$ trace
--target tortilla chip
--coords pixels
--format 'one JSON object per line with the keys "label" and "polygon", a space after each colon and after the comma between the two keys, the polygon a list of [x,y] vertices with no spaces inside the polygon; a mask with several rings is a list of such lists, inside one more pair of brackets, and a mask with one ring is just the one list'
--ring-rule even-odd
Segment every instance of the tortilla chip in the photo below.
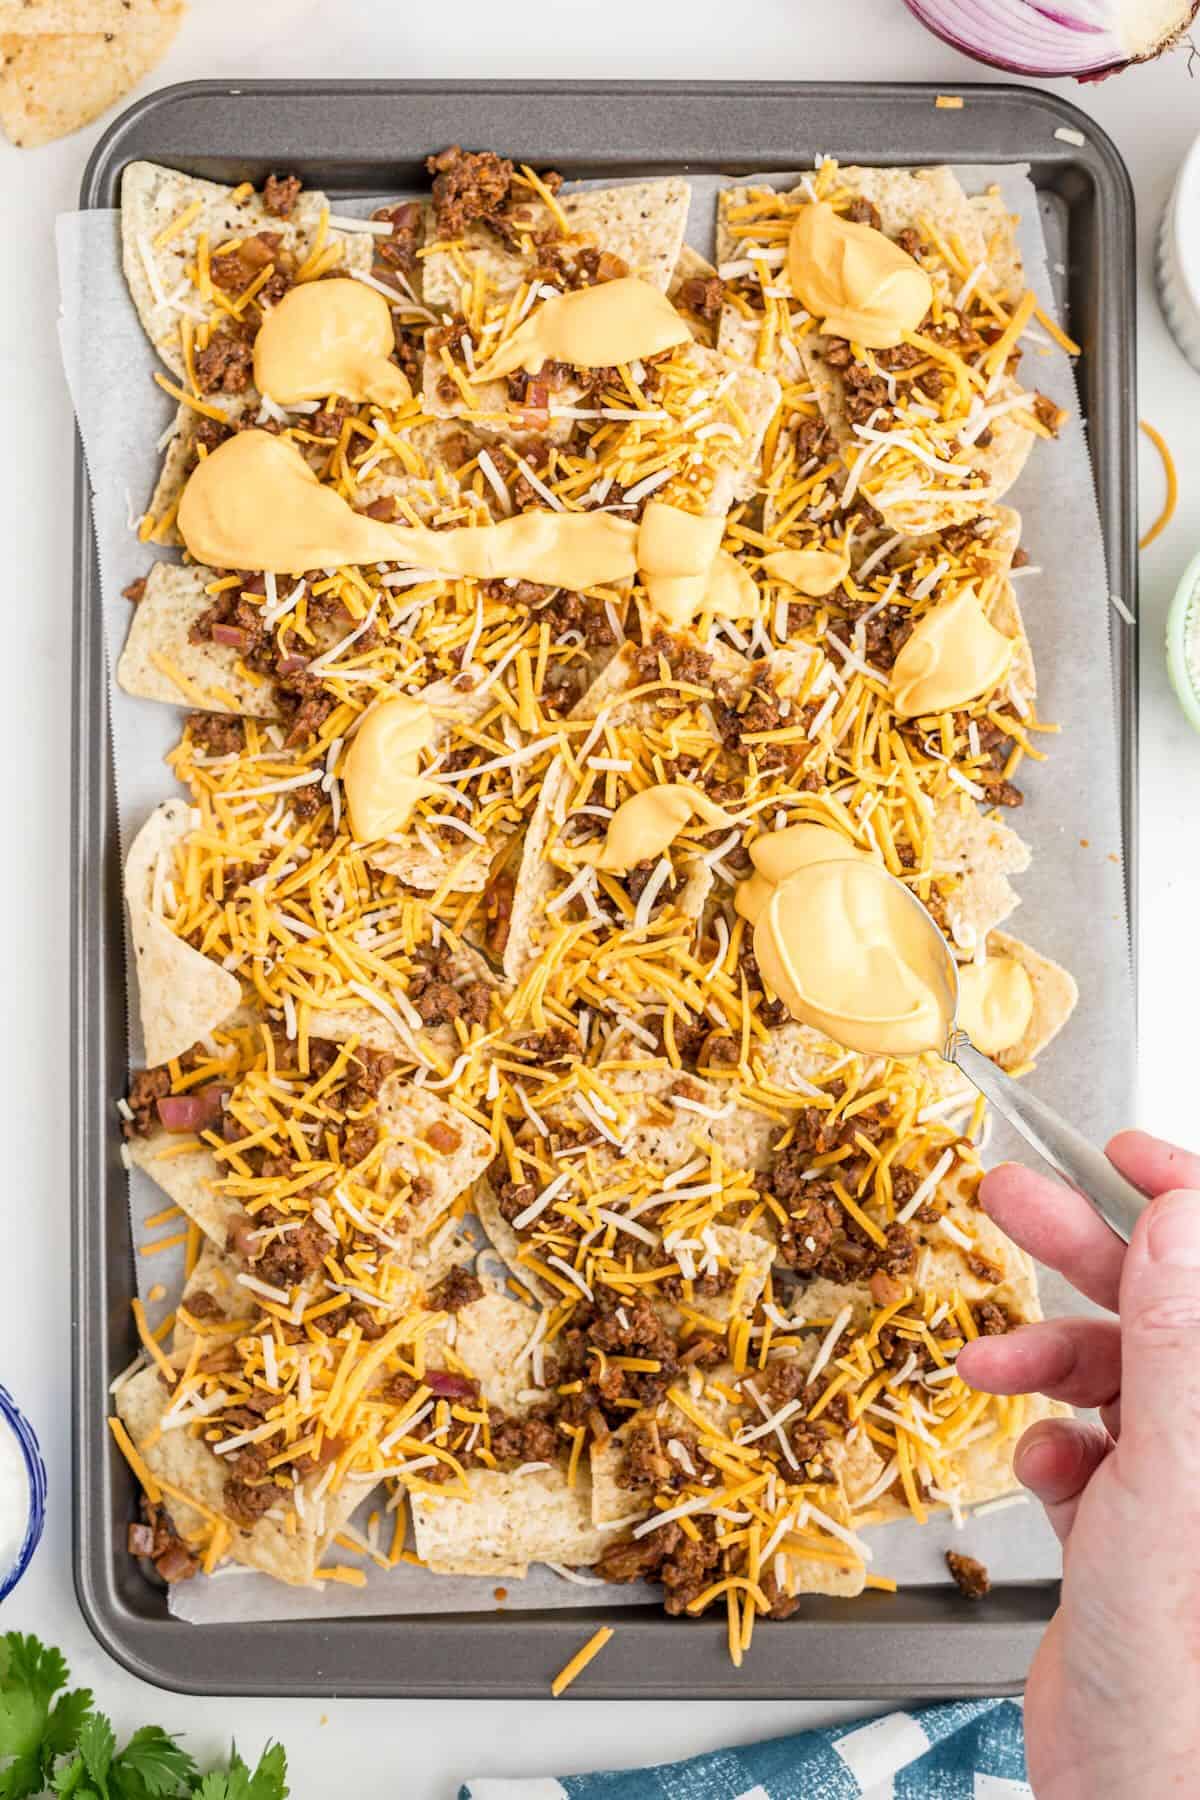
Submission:
{"label": "tortilla chip", "polygon": [[[174,433],[167,443],[161,468],[147,507],[147,516],[153,521],[168,519],[169,523],[155,526],[147,541],[157,546],[171,548],[182,547],[183,540],[174,521],[179,501],[196,461],[195,446],[200,425],[210,422],[194,408],[181,402],[176,413]],[[214,393],[206,397],[205,404],[216,409],[232,423],[243,420],[258,405],[254,394],[229,395]]]}
{"label": "tortilla chip", "polygon": [[156,808],[132,842],[125,865],[125,894],[135,961],[143,1036],[148,1065],[155,1066],[169,1061],[209,1035],[241,1004],[241,987],[237,978],[177,936],[154,906],[155,870],[161,857],[169,868],[174,849],[190,830],[190,809],[183,801],[170,800]]}
{"label": "tortilla chip", "polygon": [[1032,710],[1037,691],[1036,674],[1032,652],[1013,584],[1007,578],[986,584],[981,593],[990,623],[1013,641],[1014,646],[1011,661],[1002,685],[1002,695],[1010,697],[1022,716]]}
{"label": "tortilla chip", "polygon": [[720,350],[709,350],[698,344],[685,350],[686,360],[697,368],[704,382],[714,386],[732,374],[733,380],[727,392],[745,418],[747,428],[733,450],[724,453],[705,512],[709,516],[723,515],[736,500],[748,498],[755,489],[765,433],[781,401],[781,385],[774,375],[766,371],[748,368]]}
{"label": "tortilla chip", "polygon": [[428,1089],[392,1075],[379,1088],[377,1122],[390,1141],[383,1160],[387,1170],[421,1186],[409,1214],[412,1228],[421,1237],[429,1237],[455,1200],[482,1176],[495,1154],[491,1135]]}
{"label": "tortilla chip", "polygon": [[116,32],[128,24],[136,10],[131,0],[0,0],[0,32],[30,35],[76,33]]}
{"label": "tortilla chip", "polygon": [[[127,694],[181,707],[200,708],[211,712],[271,719],[280,717],[273,682],[254,680],[240,670],[241,653],[233,646],[210,641],[191,643],[190,630],[213,603],[205,589],[212,572],[194,565],[157,564],[150,570],[143,599],[133,608],[128,634],[116,668],[116,680]],[[182,682],[168,672],[169,667],[178,671]]]}
{"label": "tortilla chip", "polygon": [[1035,1060],[1068,1021],[1078,1001],[1079,991],[1073,976],[1063,967],[1047,958],[1020,940],[996,930],[987,936],[988,957],[1007,957],[1019,963],[1027,971],[1033,991],[1033,1013],[1026,1031],[1018,1042],[992,1058],[1002,1069],[1019,1067]]}
{"label": "tortilla chip", "polygon": [[[267,229],[281,234],[284,246],[303,261],[315,239],[327,198],[319,190],[303,190],[286,220],[268,212],[258,192],[235,202],[233,188],[140,160],[127,165],[122,179],[121,216],[123,266],[133,301],[146,333],[165,364],[179,377],[186,375],[178,335],[178,311],[166,302],[185,277],[186,267],[195,260],[200,234],[207,233],[211,247]],[[370,272],[375,240],[371,233],[333,231],[328,241],[341,243],[344,255],[337,272]],[[154,240],[196,201],[201,211],[157,249]]]}
{"label": "tortilla chip", "polygon": [[717,272],[714,266],[687,242],[681,246],[666,292],[676,308],[686,319],[697,341],[710,348],[716,348],[717,324],[681,302],[681,291],[687,282],[715,277]]}
{"label": "tortilla chip", "polygon": [[[594,1440],[590,1446],[593,1524],[612,1526],[622,1522],[633,1522],[649,1513],[654,1490],[649,1482],[630,1486],[621,1480],[628,1443],[635,1430],[651,1422],[657,1426],[659,1441],[668,1458],[671,1454],[668,1446],[673,1438],[696,1437],[697,1425],[673,1403],[666,1399],[653,1408],[644,1409],[626,1421],[602,1443]],[[730,1403],[716,1391],[715,1383],[732,1387],[736,1379],[731,1365],[722,1365],[709,1372],[708,1381],[699,1395],[689,1396],[693,1410],[710,1421],[715,1439],[725,1437],[725,1423],[731,1410]]]}
{"label": "tortilla chip", "polygon": [[[545,907],[562,875],[548,860],[547,850],[558,829],[556,810],[564,802],[572,780],[567,766],[561,759],[552,764],[544,777],[536,806],[526,831],[510,914],[510,926],[502,963],[507,979],[517,982],[538,956],[536,925],[545,918]],[[598,718],[602,712],[615,724],[653,717],[654,707],[645,697],[623,702],[625,692],[642,684],[636,668],[637,647],[625,643],[572,709],[569,718]],[[684,881],[673,902],[689,919],[700,919],[712,877],[705,864],[684,869]],[[711,649],[716,676],[744,674],[748,664],[737,653],[715,644]]]}
{"label": "tortilla chip", "polygon": [[459,483],[454,469],[473,456],[482,441],[461,423],[436,418],[395,434],[415,451],[425,465],[425,474],[414,473],[397,457],[386,458],[356,482],[356,507],[363,511],[379,499],[392,498],[402,519],[410,523],[436,526],[447,520],[455,525],[493,523],[489,488],[482,499]]}
{"label": "tortilla chip", "polygon": [[596,1563],[610,1536],[593,1526],[591,1516],[591,1483],[585,1468],[578,1469],[574,1487],[568,1487],[565,1469],[536,1467],[525,1474],[470,1468],[465,1477],[471,1496],[469,1500],[451,1492],[439,1498],[415,1491],[410,1498],[417,1553],[432,1571],[447,1574],[524,1576],[530,1562],[548,1562],[577,1567]]}
{"label": "tortilla chip", "polygon": [[[248,1532],[233,1522],[224,1511],[224,1488],[228,1467],[204,1442],[181,1428],[160,1430],[171,1396],[157,1369],[148,1368],[121,1386],[115,1396],[116,1409],[152,1475],[178,1492],[164,1494],[164,1504],[181,1536],[194,1538],[217,1518],[223,1518],[229,1531],[228,1555],[238,1563],[292,1585],[311,1585],[327,1547],[376,1482],[348,1479],[339,1491],[327,1493],[321,1501],[310,1500],[294,1532],[287,1532],[285,1518],[286,1498],[281,1488],[277,1517],[265,1515]],[[319,1477],[304,1484],[306,1492]]]}
{"label": "tortilla chip", "polygon": [[[623,259],[633,274],[665,293],[682,246],[690,201],[690,186],[679,178],[562,194],[559,202],[575,235]],[[471,221],[456,238],[456,251],[434,250],[423,259],[425,304],[451,315],[462,311],[463,266],[480,271],[490,285],[489,302],[505,301],[514,295],[535,266],[532,259],[508,248],[486,227]],[[459,393],[447,398],[440,392],[445,369],[436,353],[426,355],[422,397],[423,409],[435,418],[457,417],[467,409]],[[507,384],[501,380],[471,383],[479,412],[503,414],[509,409]],[[564,441],[572,434],[572,420],[553,420],[537,437],[542,447]],[[523,208],[534,230],[554,224],[548,209],[536,200]],[[579,386],[569,382],[555,394],[557,404],[571,404],[579,398]],[[479,426],[488,437],[512,435],[498,424]]]}
{"label": "tortilla chip", "polygon": [[[449,892],[477,892],[484,887],[496,845],[479,845],[468,839],[455,839],[444,848],[435,843],[427,849],[409,829],[402,842],[386,844],[366,858],[372,867],[394,875],[409,887],[430,893],[441,888],[453,870]],[[453,736],[456,726],[476,724],[494,705],[485,670],[473,665],[457,675],[429,685],[418,694],[437,716],[437,727],[429,754],[436,755]]]}
{"label": "tortilla chip", "polygon": [[18,31],[9,31],[0,18],[0,124],[15,147],[32,148],[54,141],[85,126],[125,96],[164,57],[184,17],[184,0],[135,0],[117,30],[92,28],[33,35],[26,24]]}
{"label": "tortilla chip", "polygon": [[[631,273],[662,291],[667,291],[682,246],[690,201],[690,186],[676,176],[658,180],[563,193],[558,200],[574,235],[625,260]],[[461,257],[470,269],[481,268],[493,291],[492,299],[505,300],[515,293],[532,268],[531,259],[508,249],[487,227],[471,221],[456,239],[458,254],[436,249],[423,259],[424,301],[432,309],[451,314],[459,311],[463,278]],[[539,201],[526,207],[533,230],[552,223],[550,213]]]}
{"label": "tortilla chip", "polygon": [[532,1403],[519,1397],[534,1386],[526,1352],[539,1318],[538,1312],[502,1292],[490,1292],[460,1308],[454,1317],[453,1339],[447,1337],[455,1356],[479,1384],[482,1402],[512,1417],[523,1417]]}
{"label": "tortilla chip", "polygon": [[[227,1342],[240,1321],[253,1316],[259,1310],[259,1302],[252,1292],[237,1282],[240,1264],[211,1238],[206,1237],[194,1267],[184,1286],[177,1311],[171,1346],[172,1357],[182,1366],[196,1337],[208,1338],[214,1346]],[[201,1321],[203,1329],[198,1330],[186,1321],[183,1315],[188,1309],[190,1300],[199,1293],[207,1294],[221,1308],[221,1316]]]}
{"label": "tortilla chip", "polygon": [[[870,202],[879,212],[882,232],[894,239],[905,227],[920,229],[922,218],[932,221],[942,238],[959,243],[968,265],[987,264],[988,244],[983,225],[995,226],[994,208],[982,209],[968,199],[952,169],[944,166],[927,169],[875,169],[851,166],[838,169],[838,189]],[[890,529],[916,533],[931,532],[974,517],[987,502],[996,500],[1014,483],[1031,449],[1034,434],[1011,412],[993,420],[991,442],[976,447],[975,469],[983,476],[982,486],[968,490],[936,490],[927,497],[880,508]],[[799,340],[799,354],[823,415],[843,452],[857,441],[851,425],[841,374],[824,359],[824,336],[813,331]],[[737,256],[739,250],[728,226],[728,214],[750,196],[747,189],[728,189],[719,197],[718,260],[722,263]],[[731,303],[725,309],[719,341],[722,347],[746,356],[757,342],[757,325],[751,340]],[[1006,277],[1020,279],[1020,267],[1014,251],[1003,258]],[[994,397],[1000,401],[1021,392],[1017,382],[1001,382]],[[934,272],[947,302],[953,299],[954,284],[948,274]],[[1009,285],[993,271],[993,285],[999,290]],[[787,197],[802,196],[806,190],[798,187]],[[777,279],[786,282],[786,270]]]}
{"label": "tortilla chip", "polygon": [[204,1233],[219,1251],[223,1252],[232,1226],[246,1217],[239,1200],[214,1192],[214,1184],[228,1174],[210,1149],[202,1144],[188,1149],[180,1149],[183,1140],[179,1135],[157,1130],[148,1136],[132,1139],[127,1147],[128,1160],[133,1166],[144,1170]]}
{"label": "tortilla chip", "polygon": [[934,815],[934,874],[952,873],[958,877],[956,888],[946,899],[945,912],[956,945],[971,952],[979,940],[1014,911],[1020,899],[1006,877],[1024,872],[1030,866],[1031,852],[1023,840],[1007,826],[985,815],[967,795],[937,802]]}

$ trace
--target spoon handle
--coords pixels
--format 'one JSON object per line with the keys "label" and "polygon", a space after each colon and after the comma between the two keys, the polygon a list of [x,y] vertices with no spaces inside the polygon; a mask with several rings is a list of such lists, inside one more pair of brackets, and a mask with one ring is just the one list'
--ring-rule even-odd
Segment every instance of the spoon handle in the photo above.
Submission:
{"label": "spoon handle", "polygon": [[1117,1171],[1108,1158],[1051,1108],[963,1039],[953,1044],[952,1059],[973,1084],[1056,1172],[1088,1199],[1105,1222],[1127,1243],[1136,1223],[1149,1198]]}

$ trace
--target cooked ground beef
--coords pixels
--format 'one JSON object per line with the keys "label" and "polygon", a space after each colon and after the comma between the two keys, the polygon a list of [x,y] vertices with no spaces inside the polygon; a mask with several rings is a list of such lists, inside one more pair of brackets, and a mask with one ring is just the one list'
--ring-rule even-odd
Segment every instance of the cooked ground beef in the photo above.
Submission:
{"label": "cooked ground beef", "polygon": [[797,421],[794,434],[797,463],[803,465],[812,459],[823,460],[829,453],[833,445],[832,436],[823,417]]}
{"label": "cooked ground beef", "polygon": [[947,1566],[958,1589],[966,1598],[974,1600],[985,1596],[990,1590],[991,1582],[986,1566],[979,1560],[964,1554],[949,1550],[944,1553]]}
{"label": "cooked ground beef", "polygon": [[[691,1479],[683,1460],[671,1454],[664,1442],[657,1422],[651,1419],[635,1427],[626,1442],[621,1466],[617,1479],[619,1485],[632,1489],[647,1487],[669,1491],[681,1488]],[[700,1461],[696,1436],[689,1431],[680,1431],[669,1440],[679,1444],[699,1478],[710,1472],[707,1465]]]}
{"label": "cooked ground beef", "polygon": [[205,347],[194,354],[194,366],[198,385],[202,393],[243,393],[250,383],[252,368],[252,353],[250,345],[230,331],[223,331],[216,334]]}
{"label": "cooked ground beef", "polygon": [[544,1417],[535,1414],[522,1419],[517,1419],[489,1409],[490,1451],[501,1466],[518,1466],[531,1462],[554,1462],[563,1441],[552,1423]]}
{"label": "cooked ground beef", "polygon": [[[877,1144],[890,1128],[886,1114],[876,1105],[847,1120],[840,1117],[830,1123],[828,1113],[810,1107],[797,1114],[791,1145],[777,1153],[770,1170],[756,1177],[760,1189],[773,1195],[789,1214],[789,1224],[780,1230],[779,1259],[801,1275],[815,1275],[841,1282],[869,1278],[876,1269],[894,1278],[907,1273],[914,1265],[916,1249],[908,1229],[895,1220],[885,1228],[885,1245],[877,1245],[842,1207],[833,1184],[837,1179],[853,1194],[868,1171],[869,1159],[855,1141],[860,1136]],[[848,1144],[854,1147],[855,1153],[813,1179],[804,1179],[816,1155]]]}
{"label": "cooked ground beef", "polygon": [[281,1495],[273,1482],[255,1484],[238,1476],[230,1476],[225,1481],[223,1493],[225,1511],[234,1522],[249,1531]]}
{"label": "cooked ground beef", "polygon": [[874,204],[864,197],[856,196],[846,208],[845,216],[850,222],[865,223],[878,232],[882,227],[881,216]]}
{"label": "cooked ground beef", "polygon": [[462,1017],[469,1023],[486,1024],[490,1012],[491,990],[486,983],[474,979],[459,986],[460,972],[451,949],[444,944],[423,946],[417,951],[417,965],[410,980],[409,998],[426,1026],[440,1026]]}
{"label": "cooked ground beef", "polygon": [[654,682],[660,678],[660,661],[665,660],[672,676],[676,680],[700,686],[710,685],[713,665],[712,658],[704,652],[659,633],[638,652],[635,659],[636,673],[640,683]]}
{"label": "cooked ground beef", "polygon": [[282,1289],[298,1284],[320,1267],[325,1256],[335,1248],[328,1236],[309,1220],[303,1220],[298,1229],[271,1240],[257,1258],[254,1271],[258,1278]]}
{"label": "cooked ground beef", "polygon": [[188,715],[186,723],[192,744],[207,755],[220,756],[239,753],[245,748],[245,731],[241,717],[203,712],[193,712]]}
{"label": "cooked ground beef", "polygon": [[147,578],[142,577],[135,580],[122,590],[123,596],[134,604],[138,604],[145,596],[147,584]]}
{"label": "cooked ground beef", "polygon": [[525,580],[510,582],[498,580],[484,583],[484,598],[500,603],[526,608],[539,622],[544,619],[550,624],[552,641],[557,642],[569,631],[580,633],[590,648],[610,647],[616,640],[605,604],[598,598],[563,589],[555,589]]}
{"label": "cooked ground beef", "polygon": [[433,177],[433,200],[439,236],[452,238],[458,236],[468,222],[474,219],[486,220],[503,209],[509,197],[514,170],[512,162],[490,151],[466,152],[457,144],[426,158],[426,168]]}
{"label": "cooked ground beef", "polygon": [[378,1137],[378,1131],[374,1121],[367,1120],[356,1123],[348,1123],[342,1127],[339,1144],[342,1159],[347,1166],[352,1167],[363,1161],[375,1147]]}
{"label": "cooked ground beef", "polygon": [[134,1117],[121,1119],[123,1134],[127,1139],[149,1136],[158,1127],[159,1121],[156,1106],[157,1100],[171,1092],[171,1074],[166,1066],[153,1068],[134,1070],[131,1076],[127,1101]]}
{"label": "cooked ground beef", "polygon": [[198,1289],[186,1296],[185,1309],[193,1318],[201,1320],[225,1317],[224,1311],[215,1297],[209,1290]]}
{"label": "cooked ground beef", "polygon": [[686,311],[690,311],[706,321],[713,322],[719,318],[724,300],[724,284],[720,277],[715,275],[689,277],[681,283],[677,296],[679,305]]}
{"label": "cooked ground beef", "polygon": [[1004,1335],[1021,1322],[1013,1318],[1005,1307],[999,1302],[986,1300],[974,1308],[977,1321],[984,1335]]}
{"label": "cooked ground beef", "polygon": [[713,1539],[711,1519],[702,1518],[696,1521],[700,1534],[699,1542],[688,1537],[677,1523],[673,1522],[639,1540],[629,1538],[619,1539],[605,1548],[595,1566],[595,1572],[603,1579],[623,1583],[642,1579],[661,1584],[667,1590],[663,1605],[669,1614],[678,1615],[711,1584],[720,1560],[720,1549]]}
{"label": "cooked ground beef", "polygon": [[434,1310],[456,1313],[465,1306],[481,1298],[484,1292],[483,1285],[475,1275],[465,1268],[457,1267],[450,1271],[429,1295],[429,1305]]}
{"label": "cooked ground beef", "polygon": [[376,241],[375,250],[376,259],[386,266],[409,274],[417,267],[417,254],[422,234],[422,210],[419,202],[403,202],[395,206],[376,210],[372,215],[373,220],[391,224],[391,236]]}
{"label": "cooked ground beef", "polygon": [[264,204],[268,212],[280,218],[289,218],[303,186],[300,178],[295,175],[278,176],[273,173],[267,177],[262,190]]}

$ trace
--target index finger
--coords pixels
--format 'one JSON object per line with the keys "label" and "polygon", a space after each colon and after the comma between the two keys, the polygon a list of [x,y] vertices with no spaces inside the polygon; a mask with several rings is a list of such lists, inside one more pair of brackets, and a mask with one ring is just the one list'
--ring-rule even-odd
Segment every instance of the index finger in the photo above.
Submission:
{"label": "index finger", "polygon": [[[1108,1310],[1116,1312],[1125,1247],[1083,1196],[1059,1182],[1015,1164],[1001,1164],[986,1176],[980,1188],[980,1200],[993,1221],[1038,1261],[1064,1275],[1083,1294]],[[1105,1148],[1113,1164],[1151,1198],[1176,1187],[1200,1187],[1200,1157],[1145,1133],[1129,1130],[1117,1134]]]}

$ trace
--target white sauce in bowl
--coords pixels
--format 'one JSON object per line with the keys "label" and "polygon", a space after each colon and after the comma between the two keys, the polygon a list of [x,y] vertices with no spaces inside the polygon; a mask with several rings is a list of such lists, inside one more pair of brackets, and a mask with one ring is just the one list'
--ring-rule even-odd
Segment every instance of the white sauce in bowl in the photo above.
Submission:
{"label": "white sauce in bowl", "polygon": [[0,1585],[15,1567],[24,1541],[29,1518],[30,1500],[29,1476],[22,1450],[12,1429],[0,1414]]}

